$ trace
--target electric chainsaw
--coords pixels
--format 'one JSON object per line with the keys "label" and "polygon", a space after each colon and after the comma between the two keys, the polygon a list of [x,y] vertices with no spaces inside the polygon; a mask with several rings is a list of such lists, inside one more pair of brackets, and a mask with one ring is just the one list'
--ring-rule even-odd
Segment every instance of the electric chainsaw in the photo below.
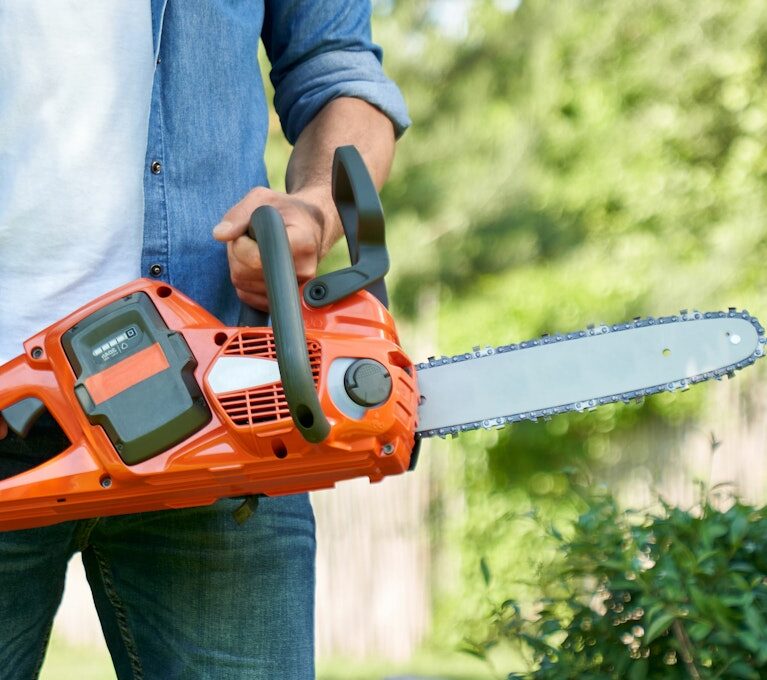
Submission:
{"label": "electric chainsaw", "polygon": [[764,354],[765,332],[758,320],[745,311],[707,312],[688,311],[536,338],[527,341],[414,363],[402,348],[393,319],[387,310],[383,278],[389,266],[380,198],[355,147],[342,147],[335,152],[332,189],[349,247],[351,265],[298,286],[284,225],[277,210],[265,205],[254,212],[249,231],[260,247],[271,313],[271,326],[244,308],[240,326],[229,328],[169,284],[141,279],[103,295],[25,342],[23,353],[0,368],[0,411],[16,436],[25,437],[45,410],[60,426],[71,445],[42,464],[0,481],[0,530],[27,528],[74,519],[211,504],[218,499],[280,495],[332,487],[340,480],[365,476],[373,481],[414,468],[422,438],[453,435],[477,428],[493,428],[679,389],[745,368]]}

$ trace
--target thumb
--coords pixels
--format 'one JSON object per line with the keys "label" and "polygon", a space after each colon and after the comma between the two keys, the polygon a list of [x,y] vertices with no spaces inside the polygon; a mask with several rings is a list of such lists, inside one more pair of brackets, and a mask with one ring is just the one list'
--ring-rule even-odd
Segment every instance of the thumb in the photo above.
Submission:
{"label": "thumb", "polygon": [[223,216],[219,224],[214,227],[213,236],[216,240],[226,242],[233,241],[247,232],[253,212],[260,206],[275,201],[276,193],[266,187],[256,187],[249,192],[236,204],[229,209]]}
{"label": "thumb", "polygon": [[247,231],[247,225],[235,224],[227,220],[223,220],[213,228],[212,234],[215,239],[222,242],[232,241],[241,236]]}

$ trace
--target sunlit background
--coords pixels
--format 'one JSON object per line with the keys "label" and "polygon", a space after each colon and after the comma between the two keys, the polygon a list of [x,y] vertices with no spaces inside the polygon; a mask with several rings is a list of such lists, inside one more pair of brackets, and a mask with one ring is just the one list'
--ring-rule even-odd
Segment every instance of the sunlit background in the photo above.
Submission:
{"label": "sunlit background", "polygon": [[[379,0],[375,5],[374,38],[384,47],[384,66],[404,91],[414,124],[401,140],[392,176],[383,193],[393,265],[388,284],[405,348],[414,360],[608,322],[693,309],[746,308],[766,322],[767,206],[767,4],[760,0],[705,2],[698,0]],[[487,628],[491,603],[510,598],[529,603],[542,595],[537,578],[547,554],[545,537],[529,511],[562,521],[576,513],[563,469],[571,466],[613,490],[623,504],[641,508],[652,504],[657,494],[686,507],[696,499],[696,479],[708,485],[730,480],[747,501],[763,504],[767,487],[766,438],[767,378],[763,364],[727,381],[624,405],[435,442],[424,448],[417,472],[373,486],[360,481],[314,495],[319,537],[317,632],[320,677],[374,679],[411,676],[450,679],[503,677],[526,666],[518,650],[492,649],[486,662],[472,645]],[[82,576],[76,563],[42,676],[46,680],[113,678]],[[274,118],[269,163],[273,185],[280,187],[289,151]]]}

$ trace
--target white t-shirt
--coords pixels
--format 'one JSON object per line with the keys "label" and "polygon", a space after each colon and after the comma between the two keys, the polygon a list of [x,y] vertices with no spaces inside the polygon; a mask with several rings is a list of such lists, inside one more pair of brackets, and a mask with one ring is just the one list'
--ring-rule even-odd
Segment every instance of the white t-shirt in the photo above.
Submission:
{"label": "white t-shirt", "polygon": [[154,69],[150,0],[0,0],[0,364],[23,352],[22,341],[92,299],[139,276],[143,226],[143,179],[150,101]]}

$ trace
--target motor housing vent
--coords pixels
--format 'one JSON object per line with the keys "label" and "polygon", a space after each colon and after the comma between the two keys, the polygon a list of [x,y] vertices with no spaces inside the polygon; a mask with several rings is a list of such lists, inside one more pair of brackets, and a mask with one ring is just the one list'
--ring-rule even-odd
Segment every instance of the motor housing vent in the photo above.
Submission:
{"label": "motor housing vent", "polygon": [[[235,426],[246,428],[251,426],[291,418],[288,405],[281,382],[277,381],[272,383],[251,388],[217,394],[216,397],[227,416]],[[222,356],[256,357],[277,360],[273,329],[265,329],[248,329],[231,336],[223,348]],[[315,387],[318,383],[321,364],[321,348],[319,342],[309,339],[306,344]]]}

